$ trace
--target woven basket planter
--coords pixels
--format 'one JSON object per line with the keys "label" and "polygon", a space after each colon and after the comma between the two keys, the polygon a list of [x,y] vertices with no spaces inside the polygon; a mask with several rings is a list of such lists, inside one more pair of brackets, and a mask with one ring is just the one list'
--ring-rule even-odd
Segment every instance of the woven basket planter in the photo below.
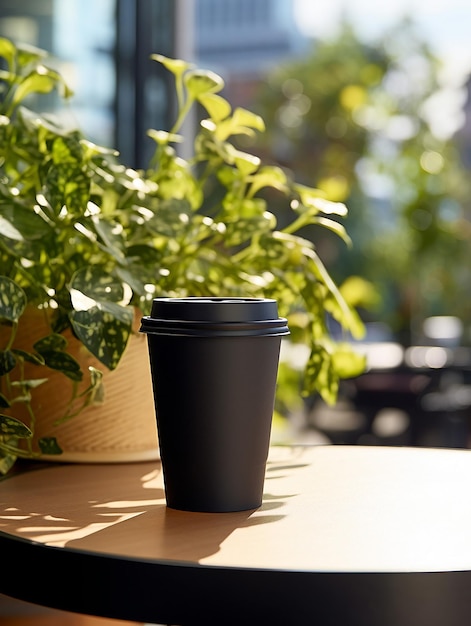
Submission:
{"label": "woven basket planter", "polygon": [[[120,363],[115,370],[109,371],[91,355],[70,332],[63,333],[68,342],[67,351],[80,363],[86,378],[89,365],[103,371],[104,399],[103,403],[86,407],[80,414],[58,425],[54,424],[65,414],[70,399],[73,383],[61,373],[42,367],[25,364],[26,378],[48,378],[47,382],[34,389],[32,406],[36,419],[34,441],[41,437],[54,436],[64,452],[60,455],[42,455],[43,460],[65,462],[91,462],[95,463],[128,462],[158,459],[159,455],[154,404],[146,337],[138,333],[140,314],[136,311],[135,328]],[[31,350],[33,343],[50,332],[40,311],[32,310],[23,315],[14,347]],[[19,403],[9,413],[29,424],[29,418],[25,406]],[[88,385],[84,381],[82,389]]]}

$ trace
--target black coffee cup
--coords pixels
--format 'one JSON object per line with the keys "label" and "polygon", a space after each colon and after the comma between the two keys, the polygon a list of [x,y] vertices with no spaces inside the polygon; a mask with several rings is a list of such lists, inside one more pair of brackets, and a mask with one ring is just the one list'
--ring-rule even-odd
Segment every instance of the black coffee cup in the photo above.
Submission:
{"label": "black coffee cup", "polygon": [[224,512],[254,509],[261,505],[270,437],[281,340],[289,331],[286,318],[279,318],[275,299],[190,297],[186,298],[158,298],[153,301],[151,315],[142,318],[140,331],[147,334],[160,448],[167,504],[170,508],[193,511]]}

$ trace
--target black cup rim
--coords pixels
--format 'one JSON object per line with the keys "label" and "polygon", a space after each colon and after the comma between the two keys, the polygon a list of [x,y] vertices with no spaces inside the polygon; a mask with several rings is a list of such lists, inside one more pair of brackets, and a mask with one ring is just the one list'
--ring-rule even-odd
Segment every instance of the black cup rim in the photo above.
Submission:
{"label": "black cup rim", "polygon": [[140,332],[148,334],[162,335],[201,336],[281,336],[290,334],[287,324],[287,318],[279,318],[272,320],[259,320],[248,322],[235,322],[219,323],[199,321],[195,321],[189,322],[185,320],[168,320],[156,319],[149,316],[145,316],[141,320]]}

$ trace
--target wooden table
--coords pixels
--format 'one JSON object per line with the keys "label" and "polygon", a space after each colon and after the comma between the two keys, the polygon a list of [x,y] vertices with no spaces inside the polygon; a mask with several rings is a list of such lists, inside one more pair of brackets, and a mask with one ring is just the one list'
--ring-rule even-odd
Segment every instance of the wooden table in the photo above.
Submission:
{"label": "wooden table", "polygon": [[468,625],[471,620],[471,452],[463,450],[345,446],[328,446],[272,448],[267,468],[263,507],[254,511],[231,513],[187,513],[166,508],[159,462],[118,465],[45,465],[0,481],[0,592],[34,603],[75,612],[142,622],[193,625],[287,625],[314,624],[342,626],[441,626]]}

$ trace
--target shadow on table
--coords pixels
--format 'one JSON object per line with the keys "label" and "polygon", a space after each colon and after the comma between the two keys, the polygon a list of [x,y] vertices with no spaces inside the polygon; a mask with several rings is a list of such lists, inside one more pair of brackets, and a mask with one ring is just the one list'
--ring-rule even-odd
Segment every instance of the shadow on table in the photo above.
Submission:
{"label": "shadow on table", "polygon": [[[218,552],[222,543],[236,530],[280,521],[284,517],[282,511],[286,499],[296,494],[276,494],[277,489],[267,488],[262,507],[257,509],[232,513],[197,513],[173,510],[166,506],[159,462],[121,465],[55,465],[17,475],[3,482],[0,494],[0,530],[51,546],[74,548],[151,559],[166,559],[197,562]],[[267,480],[272,482],[299,466],[298,462],[270,463],[267,468]]]}

